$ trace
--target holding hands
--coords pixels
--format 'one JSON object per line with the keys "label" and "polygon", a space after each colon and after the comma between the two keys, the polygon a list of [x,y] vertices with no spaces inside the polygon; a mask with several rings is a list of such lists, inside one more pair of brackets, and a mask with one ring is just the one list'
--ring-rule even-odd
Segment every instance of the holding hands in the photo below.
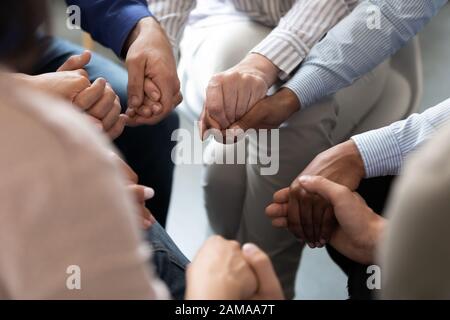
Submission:
{"label": "holding hands", "polygon": [[385,227],[385,219],[373,212],[359,195],[345,186],[333,182],[325,178],[318,176],[309,176],[305,175],[297,178],[295,183],[298,187],[282,189],[274,195],[274,202],[266,209],[266,213],[272,220],[273,225],[277,227],[287,227],[298,236],[302,236],[302,233],[295,230],[300,230],[302,223],[298,214],[299,204],[303,197],[298,193],[299,187],[312,195],[318,196],[328,203],[337,221],[337,228],[331,233],[330,242],[337,250],[347,257],[362,264],[369,264],[373,262],[377,247]]}
{"label": "holding hands", "polygon": [[84,68],[89,62],[91,58],[91,54],[88,50],[81,54],[72,56],[55,72],[32,76],[24,75],[19,75],[20,79],[28,83],[32,86],[38,89],[57,96],[69,101],[87,114],[90,120],[103,130],[113,139],[117,138],[122,132],[127,120],[127,116],[121,114],[121,108],[119,99],[109,84],[104,79],[99,78],[91,84],[88,77],[88,74]]}
{"label": "holding hands", "polygon": [[[344,186],[353,191],[356,190],[365,174],[364,163],[356,146],[351,139],[319,154],[293,182],[290,187],[279,191],[274,196],[275,203],[279,203],[279,201],[284,199],[284,195],[290,194],[288,215],[286,220],[273,220],[274,226],[285,226],[298,238],[307,243],[311,248],[322,247],[329,242],[332,234],[336,226],[336,220],[333,213],[332,207],[327,200],[319,195],[308,192],[300,182],[299,184],[299,178],[305,175],[320,176]],[[267,210],[268,215],[272,212],[273,206],[269,206]]]}
{"label": "holding hands", "polygon": [[187,287],[186,298],[192,300],[201,300],[205,299],[214,300],[279,300],[284,298],[281,287],[269,258],[262,250],[252,244],[245,244],[241,250],[239,243],[235,241],[229,241],[217,236],[212,236],[202,247],[187,271]]}
{"label": "holding hands", "polygon": [[148,17],[140,20],[130,35],[124,48],[125,62],[129,74],[128,87],[128,96],[129,98],[127,114],[129,117],[128,125],[156,124],[166,117],[182,100],[180,89],[180,83],[177,74],[175,58],[172,51],[172,47],[164,31],[157,21],[152,17]]}
{"label": "holding hands", "polygon": [[204,109],[200,118],[200,130],[203,138],[203,134],[207,129],[214,128],[223,131],[242,118],[256,103],[265,97],[270,87],[276,82],[279,69],[269,60],[263,56],[258,54],[249,54],[246,58],[237,65],[226,71],[214,75],[210,81],[206,90],[206,96]]}

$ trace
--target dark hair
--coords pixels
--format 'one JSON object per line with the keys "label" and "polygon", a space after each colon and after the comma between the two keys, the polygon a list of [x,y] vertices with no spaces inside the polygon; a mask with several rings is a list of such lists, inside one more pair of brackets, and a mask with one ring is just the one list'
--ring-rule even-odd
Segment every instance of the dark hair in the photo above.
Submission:
{"label": "dark hair", "polygon": [[47,25],[47,2],[44,0],[4,0],[0,6],[0,62],[7,65],[24,70],[29,66],[38,54],[39,47],[38,30],[39,28]]}

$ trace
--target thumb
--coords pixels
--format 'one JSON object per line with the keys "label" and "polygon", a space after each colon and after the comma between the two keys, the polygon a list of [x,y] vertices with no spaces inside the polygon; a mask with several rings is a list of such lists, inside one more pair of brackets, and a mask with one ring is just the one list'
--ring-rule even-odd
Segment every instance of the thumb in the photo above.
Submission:
{"label": "thumb", "polygon": [[298,178],[299,181],[305,190],[311,193],[314,193],[319,195],[331,203],[335,207],[339,201],[344,201],[349,198],[353,196],[353,192],[345,186],[338,184],[320,176],[309,176],[305,175]]}
{"label": "thumb", "polygon": [[284,299],[284,298],[280,283],[276,275],[273,267],[271,262],[269,258],[260,248],[253,244],[248,243],[243,246],[242,250],[244,257],[246,261],[250,266],[254,272],[258,281],[259,286],[255,297],[253,298],[260,299],[268,299],[273,300],[280,299]]}
{"label": "thumb", "polygon": [[241,130],[245,132],[249,129],[262,129],[264,117],[264,115],[261,111],[261,108],[258,108],[258,104],[257,104],[245,114],[239,120],[234,123],[230,125],[230,129],[233,130]]}
{"label": "thumb", "polygon": [[90,62],[91,58],[91,52],[86,50],[82,54],[76,55],[71,56],[64,64],[59,67],[57,71],[72,71],[80,69],[82,69]]}

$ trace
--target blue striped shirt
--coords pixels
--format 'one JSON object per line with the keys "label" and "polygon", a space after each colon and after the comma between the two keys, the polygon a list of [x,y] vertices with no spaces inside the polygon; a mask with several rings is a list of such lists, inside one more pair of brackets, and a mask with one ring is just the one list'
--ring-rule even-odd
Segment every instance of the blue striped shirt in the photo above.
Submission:
{"label": "blue striped shirt", "polygon": [[421,114],[414,114],[410,116],[405,120],[396,122],[388,126],[351,137],[356,144],[364,161],[366,178],[388,175],[395,175],[399,174],[403,166],[405,158],[415,151],[437,131],[442,126],[450,121],[450,98],[440,104],[427,110]]}
{"label": "blue striped shirt", "polygon": [[[295,92],[303,108],[307,107],[351,84],[378,65],[401,48],[425,26],[439,11],[448,1],[442,0],[367,0],[357,6],[354,11],[328,32],[327,36],[313,48],[299,70],[285,86]],[[419,115],[413,115],[406,120],[394,123],[390,126],[352,137],[357,145],[365,163],[366,177],[372,177],[384,175],[397,174],[400,170],[407,154],[414,150],[433,134],[437,127],[450,118],[450,100],[447,101]],[[372,13],[379,13],[378,28],[375,20],[370,19]]]}
{"label": "blue striped shirt", "polygon": [[[378,65],[401,48],[425,26],[449,0],[367,0],[358,5],[349,15],[328,32],[327,36],[312,49],[299,70],[285,86],[295,92],[303,108],[309,106],[351,84]],[[371,13],[376,11],[379,16],[379,24],[372,24]]]}

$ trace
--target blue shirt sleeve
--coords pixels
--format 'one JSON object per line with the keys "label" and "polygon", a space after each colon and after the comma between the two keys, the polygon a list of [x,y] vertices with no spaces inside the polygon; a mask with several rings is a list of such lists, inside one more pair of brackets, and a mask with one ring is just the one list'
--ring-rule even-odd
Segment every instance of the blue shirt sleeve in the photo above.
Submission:
{"label": "blue shirt sleeve", "polygon": [[364,162],[366,178],[388,175],[396,175],[400,173],[406,158],[424,144],[428,139],[434,135],[436,131],[450,120],[450,98],[440,104],[427,110],[421,114],[413,114],[404,120],[396,122],[386,127],[379,129],[366,132],[352,137],[352,139],[356,144]]}
{"label": "blue shirt sleeve", "polygon": [[[426,25],[448,0],[366,0],[357,6],[354,11],[328,32],[327,36],[311,50],[309,55],[299,70],[285,86],[295,92],[302,106],[306,107],[339,90],[350,85],[359,78],[374,68],[402,47]],[[378,23],[372,23],[368,18],[371,12],[378,14]]]}
{"label": "blue shirt sleeve", "polygon": [[103,45],[113,50],[119,56],[121,56],[123,47],[126,40],[131,31],[142,18],[152,16],[148,8],[146,0],[66,0],[67,5],[77,5],[81,10],[81,25],[82,29],[91,34],[94,39]]}

